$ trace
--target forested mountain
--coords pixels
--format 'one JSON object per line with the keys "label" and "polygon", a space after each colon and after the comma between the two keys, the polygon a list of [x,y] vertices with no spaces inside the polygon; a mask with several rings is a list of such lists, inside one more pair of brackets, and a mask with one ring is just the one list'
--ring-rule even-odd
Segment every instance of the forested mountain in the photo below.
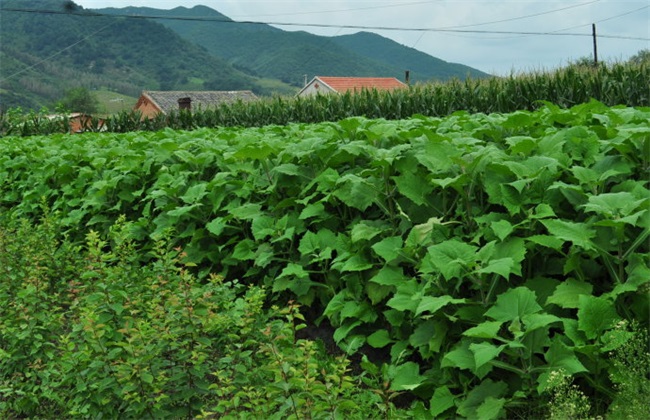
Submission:
{"label": "forested mountain", "polygon": [[[203,48],[184,39],[170,29],[150,20],[118,18],[111,16],[97,16],[78,9],[72,13],[65,13],[65,2],[53,0],[0,0],[1,11],[0,20],[0,102],[3,108],[18,106],[33,108],[50,105],[62,96],[64,91],[74,86],[83,86],[89,89],[108,89],[137,97],[143,89],[206,89],[225,90],[252,89],[255,85],[255,78],[235,69],[224,60],[209,53]],[[6,10],[13,8],[18,9],[56,11],[60,13],[29,13]]]}
{"label": "forested mountain", "polygon": [[[90,89],[103,89],[137,97],[142,90],[252,90],[260,95],[277,93],[290,94],[297,92],[307,78],[316,75],[341,76],[393,76],[403,80],[405,70],[411,70],[411,81],[443,80],[453,77],[481,77],[487,74],[466,66],[448,63],[375,34],[365,33],[334,37],[324,37],[302,32],[287,32],[268,25],[238,23],[206,6],[180,7],[170,10],[134,7],[87,10],[68,0],[0,0],[0,109],[18,106],[35,109],[44,106],[51,106],[66,90],[80,86]],[[163,17],[192,17],[199,20],[180,20]]]}
{"label": "forested mountain", "polygon": [[279,79],[292,84],[303,83],[303,75],[354,76],[375,76],[403,78],[405,70],[411,70],[411,81],[446,80],[453,77],[486,77],[485,73],[464,65],[446,62],[373,33],[361,32],[351,35],[329,37],[319,36],[300,31],[292,32],[280,30],[269,25],[250,23],[237,23],[207,6],[196,6],[192,8],[178,7],[170,10],[136,7],[117,9],[99,9],[103,13],[115,13],[145,16],[163,16],[207,19],[205,21],[189,20],[159,19],[160,23],[174,30],[184,38],[204,47],[215,55],[222,57],[235,66],[251,73]]}
{"label": "forested mountain", "polygon": [[487,74],[463,64],[452,63],[433,57],[413,48],[407,47],[394,41],[373,33],[365,32],[360,32],[355,34],[339,36],[333,38],[334,43],[373,60],[390,64],[395,67],[407,69],[411,72],[411,79],[415,81],[446,80],[456,77],[462,79],[468,75],[474,78],[480,78],[488,76]]}

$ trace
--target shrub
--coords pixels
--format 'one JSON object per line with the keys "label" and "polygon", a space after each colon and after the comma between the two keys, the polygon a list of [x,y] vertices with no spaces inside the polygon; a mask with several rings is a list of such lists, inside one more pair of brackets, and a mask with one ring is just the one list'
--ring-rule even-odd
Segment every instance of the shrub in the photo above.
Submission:
{"label": "shrub", "polygon": [[[5,303],[0,310],[0,414],[5,418],[27,417],[194,418],[216,415],[228,417],[303,418],[369,418],[381,413],[381,399],[370,389],[359,389],[359,379],[349,374],[349,361],[343,356],[331,357],[315,342],[296,338],[295,332],[303,326],[298,306],[265,309],[266,293],[263,287],[247,286],[212,275],[201,283],[187,271],[181,250],[169,250],[162,241],[158,243],[149,264],[140,265],[128,235],[129,225],[119,219],[106,241],[95,232],[89,232],[85,246],[79,247],[60,240],[57,224],[49,215],[37,226],[24,221],[5,221],[0,229],[0,297]],[[387,409],[396,410],[390,403]]]}

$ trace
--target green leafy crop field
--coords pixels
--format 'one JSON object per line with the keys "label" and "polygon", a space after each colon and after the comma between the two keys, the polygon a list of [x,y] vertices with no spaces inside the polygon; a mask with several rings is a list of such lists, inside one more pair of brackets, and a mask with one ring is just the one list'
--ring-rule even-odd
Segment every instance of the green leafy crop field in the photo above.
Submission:
{"label": "green leafy crop field", "polygon": [[[333,327],[331,338],[345,354],[358,360],[359,384],[378,391],[386,408],[395,394],[406,398],[407,416],[482,418],[554,416],[580,404],[575,416],[646,414],[650,363],[643,331],[649,327],[650,243],[650,109],[606,105],[593,101],[567,109],[548,104],[538,110],[488,114],[458,112],[443,118],[418,116],[392,121],[354,117],[331,123],[176,131],[83,134],[0,138],[0,213],[4,220],[53,220],[67,242],[86,250],[89,232],[107,238],[106,249],[127,241],[131,249],[124,257],[145,267],[161,255],[156,244],[163,240],[179,254],[179,264],[196,278],[197,290],[215,278],[265,289],[269,301],[283,306],[292,300],[304,307],[308,325],[325,319]],[[159,361],[136,363],[147,390],[127,389],[137,401],[166,394],[156,381],[171,374]],[[10,339],[20,325],[1,324],[0,344],[10,359],[20,354],[20,344]],[[207,400],[224,378],[188,368],[183,384],[193,383],[195,373],[208,384],[201,391]],[[64,340],[76,326],[63,323],[51,339],[53,353],[77,346]],[[1,290],[5,299],[21,296],[23,285],[5,272]],[[133,273],[129,281],[139,288],[160,287],[156,275]],[[108,365],[135,360],[124,352],[97,349]],[[296,417],[302,417],[297,392],[288,386],[283,394]],[[158,313],[155,326],[195,344],[210,345],[167,327]],[[107,281],[101,271],[78,278],[86,287]],[[129,382],[107,367],[96,375],[117,384]],[[1,407],[11,415],[25,413],[11,405],[0,389]],[[112,314],[115,330],[132,326],[126,318]],[[0,319],[14,319],[19,307],[1,309]],[[10,364],[1,364],[4,378],[15,374]],[[214,339],[198,321],[192,323],[209,340]],[[198,411],[214,408],[192,400]],[[24,367],[37,363],[24,353]],[[156,415],[173,415],[163,407]],[[387,409],[381,416],[399,415]]]}

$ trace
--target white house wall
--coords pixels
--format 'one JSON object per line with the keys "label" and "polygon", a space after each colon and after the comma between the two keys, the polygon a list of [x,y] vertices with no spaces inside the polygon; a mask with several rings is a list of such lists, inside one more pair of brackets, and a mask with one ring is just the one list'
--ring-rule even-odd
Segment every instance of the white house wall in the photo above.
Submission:
{"label": "white house wall", "polygon": [[305,86],[299,94],[299,96],[310,96],[315,95],[319,93],[324,94],[334,93],[335,91],[327,86],[321,80],[315,79],[310,82],[307,86]]}

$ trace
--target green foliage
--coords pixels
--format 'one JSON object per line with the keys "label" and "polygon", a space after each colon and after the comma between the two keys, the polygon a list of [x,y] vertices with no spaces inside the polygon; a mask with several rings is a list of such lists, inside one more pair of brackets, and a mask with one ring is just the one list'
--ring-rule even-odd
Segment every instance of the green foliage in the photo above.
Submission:
{"label": "green foliage", "polygon": [[611,355],[614,363],[611,378],[615,384],[616,396],[609,410],[609,417],[613,419],[627,419],[646,418],[650,417],[650,408],[647,403],[650,398],[650,345],[648,329],[633,323],[630,328],[624,321],[616,326],[615,334],[622,340],[627,340],[625,344],[615,349]]}
{"label": "green foliage", "polygon": [[91,114],[96,112],[99,104],[97,99],[94,94],[84,87],[76,87],[65,92],[63,99],[59,103],[57,108],[62,108],[70,111]]}
{"label": "green foliage", "polygon": [[[650,195],[647,170],[650,160],[650,109],[606,105],[593,101],[567,109],[548,103],[540,110],[488,115],[459,112],[445,118],[416,117],[397,121],[352,117],[336,123],[276,125],[250,129],[232,128],[83,135],[0,139],[0,209],[33,220],[40,218],[43,196],[72,241],[81,241],[89,228],[107,234],[121,214],[127,218],[136,251],[127,253],[145,263],[157,240],[172,229],[171,246],[183,248],[188,269],[205,282],[213,271],[230,280],[265,287],[278,303],[294,299],[334,326],[332,338],[345,353],[376,355],[361,362],[383,405],[401,395],[417,399],[413,409],[444,417],[497,418],[540,414],[549,400],[551,372],[563,371],[590,401],[592,414],[603,414],[618,395],[612,377],[619,368],[609,360],[610,353],[624,346],[631,337],[616,328],[622,322],[637,321],[641,329],[648,328],[650,267]],[[289,370],[274,377],[285,386],[272,395],[292,396],[294,413],[322,402],[301,397]],[[267,347],[267,358],[282,353]],[[290,360],[297,355],[289,351],[282,356]]]}
{"label": "green foliage", "polygon": [[452,80],[445,83],[424,84],[389,92],[365,91],[356,94],[328,95],[305,98],[269,98],[244,104],[225,105],[215,109],[184,116],[175,114],[148,121],[131,117],[133,124],[121,124],[116,122],[130,118],[125,115],[117,116],[113,125],[109,118],[108,131],[125,131],[159,129],[166,127],[178,129],[193,129],[199,127],[213,127],[234,126],[257,127],[271,124],[312,123],[327,121],[336,121],[355,116],[363,116],[369,118],[401,119],[419,115],[442,117],[461,111],[488,113],[511,112],[537,109],[546,101],[565,107],[571,107],[595,99],[611,106],[622,104],[630,106],[650,106],[646,80],[650,77],[650,67],[644,64],[616,64],[611,66],[601,65],[597,69],[569,67],[550,73],[536,73],[510,76],[506,78]]}
{"label": "green foliage", "polygon": [[20,108],[13,108],[0,115],[0,132],[2,135],[15,136],[22,136],[45,135],[55,133],[67,133],[69,130],[69,118],[65,115],[58,115],[53,117],[45,107],[37,112],[31,111],[26,113]]}
{"label": "green foliage", "polygon": [[[617,419],[637,419],[650,417],[650,408],[647,403],[650,393],[650,355],[647,329],[640,329],[638,324],[634,323],[630,326],[626,321],[620,321],[608,335],[616,341],[615,348],[610,354],[612,364],[610,374],[616,393],[613,401],[608,410],[606,418]],[[572,375],[567,375],[564,369],[550,372],[548,380],[548,388],[552,395],[549,403],[548,418],[555,419],[590,419],[592,410],[591,402],[580,387],[572,383]]]}
{"label": "green foliage", "polygon": [[120,218],[106,240],[91,230],[83,247],[61,240],[56,220],[48,216],[36,227],[25,221],[4,220],[0,233],[0,295],[5,303],[0,310],[0,411],[3,418],[29,417],[60,418],[95,417],[122,418],[210,418],[214,415],[227,418],[255,417],[276,418],[379,418],[386,409],[399,415],[393,404],[381,405],[380,392],[358,388],[360,379],[350,375],[349,361],[343,356],[330,357],[319,344],[295,336],[304,325],[296,304],[264,311],[266,292],[262,287],[248,287],[212,274],[202,283],[188,273],[183,252],[168,249],[163,242],[157,243],[150,262],[144,266],[138,259],[129,236],[130,225]]}
{"label": "green foliage", "polygon": [[575,385],[571,384],[570,376],[566,376],[562,370],[552,372],[549,376],[549,389],[552,390],[553,395],[549,405],[549,419],[557,420],[570,419],[590,419],[589,415],[591,407],[588,397]]}
{"label": "green foliage", "polygon": [[647,65],[650,64],[650,49],[645,48],[647,49],[638,50],[637,54],[633,55],[628,61],[634,64],[643,64]]}
{"label": "green foliage", "polygon": [[[166,128],[189,130],[205,127],[258,127],[266,125],[284,125],[292,123],[315,123],[327,121],[336,121],[355,116],[363,116],[367,118],[402,119],[418,115],[440,117],[463,111],[487,113],[512,112],[537,109],[547,101],[563,107],[569,107],[596,99],[608,105],[649,106],[650,102],[647,89],[650,67],[644,64],[617,64],[610,66],[600,66],[596,69],[571,66],[553,73],[537,73],[511,76],[507,78],[452,80],[446,83],[418,85],[390,92],[378,92],[374,90],[366,90],[356,94],[328,95],[289,98],[283,97],[265,98],[255,102],[224,104],[214,109],[190,113],[161,114],[151,119],[144,119],[136,112],[122,112],[107,119],[105,129],[112,132],[148,131]],[[530,118],[520,114],[513,118],[512,124],[526,124]],[[11,125],[11,120],[5,116],[0,121],[4,126]]]}

